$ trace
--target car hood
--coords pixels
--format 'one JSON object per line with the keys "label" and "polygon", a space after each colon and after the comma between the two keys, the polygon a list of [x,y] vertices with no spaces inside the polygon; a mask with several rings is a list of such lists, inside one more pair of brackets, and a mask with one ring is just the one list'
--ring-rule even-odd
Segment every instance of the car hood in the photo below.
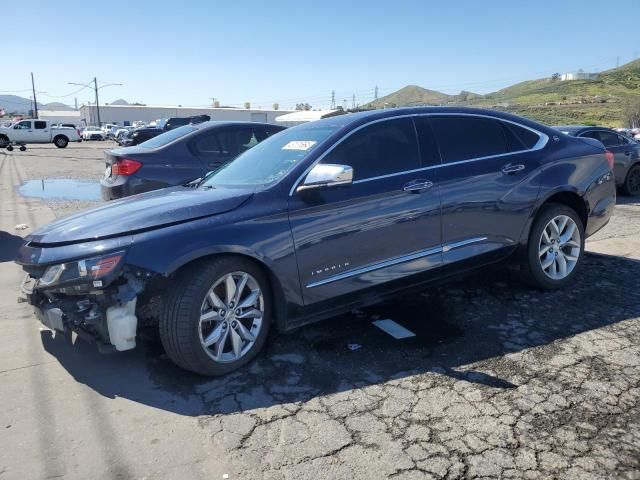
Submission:
{"label": "car hood", "polygon": [[237,208],[253,195],[253,189],[226,188],[218,187],[210,189],[202,189],[179,186],[126,197],[97,208],[79,213],[53,222],[34,231],[26,240],[35,244],[63,245],[133,234],[224,213]]}

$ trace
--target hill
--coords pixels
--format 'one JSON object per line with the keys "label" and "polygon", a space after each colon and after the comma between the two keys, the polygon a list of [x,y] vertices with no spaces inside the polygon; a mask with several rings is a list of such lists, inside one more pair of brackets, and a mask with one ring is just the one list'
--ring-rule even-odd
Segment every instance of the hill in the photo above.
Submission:
{"label": "hill", "polygon": [[[32,108],[32,101],[31,99],[13,95],[0,95],[0,107],[4,108],[7,113],[24,114],[28,114]],[[65,104],[58,102],[53,102],[45,104],[38,102],[38,109],[43,110],[73,110],[73,108]]]}
{"label": "hill", "polygon": [[366,106],[380,109],[386,104],[391,106],[440,105],[461,105],[500,109],[523,115],[548,124],[556,124],[579,123],[618,126],[622,125],[622,108],[629,100],[640,98],[640,60],[636,60],[620,67],[601,72],[597,80],[578,80],[562,81],[556,77],[528,80],[485,95],[462,92],[458,95],[450,95],[416,86],[407,86]]}
{"label": "hill", "polygon": [[440,105],[448,103],[452,97],[446,94],[436,91],[427,89],[414,85],[409,85],[393,93],[380,98],[376,101],[367,104],[367,108],[382,108],[392,106],[433,105]]}

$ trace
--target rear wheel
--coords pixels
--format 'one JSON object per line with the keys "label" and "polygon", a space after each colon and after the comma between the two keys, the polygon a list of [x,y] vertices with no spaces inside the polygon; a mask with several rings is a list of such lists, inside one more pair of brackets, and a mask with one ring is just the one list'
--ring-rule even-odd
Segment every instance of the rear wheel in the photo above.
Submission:
{"label": "rear wheel", "polygon": [[61,135],[56,137],[55,136],[54,143],[57,148],[65,148],[68,144],[68,140],[66,136]]}
{"label": "rear wheel", "polygon": [[553,289],[562,288],[571,281],[581,263],[584,250],[584,226],[575,211],[569,207],[562,205],[550,205],[539,213],[532,227],[527,248],[527,256],[524,271],[526,280],[535,287],[546,289]]}
{"label": "rear wheel", "polygon": [[159,326],[161,340],[169,357],[178,365],[188,370],[205,375],[221,375],[234,370],[247,363],[257,355],[265,343],[271,319],[271,295],[268,281],[262,270],[251,261],[232,257],[222,257],[212,259],[201,264],[189,266],[180,272],[163,309]]}
{"label": "rear wheel", "polygon": [[622,188],[624,194],[631,196],[636,196],[640,195],[640,165],[633,165],[627,174],[625,181]]}

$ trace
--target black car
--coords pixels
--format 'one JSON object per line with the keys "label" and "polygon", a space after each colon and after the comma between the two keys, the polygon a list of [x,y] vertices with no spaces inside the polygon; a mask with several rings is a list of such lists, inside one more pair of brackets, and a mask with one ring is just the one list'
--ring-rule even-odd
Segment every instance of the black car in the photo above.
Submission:
{"label": "black car", "polygon": [[138,145],[142,143],[163,133],[164,133],[164,130],[156,128],[146,127],[142,127],[133,130],[119,140],[119,145],[124,146],[133,146]]}
{"label": "black car", "polygon": [[174,187],[121,200],[56,221],[33,232],[20,249],[18,261],[28,274],[22,289],[43,324],[58,330],[77,332],[103,346],[123,350],[134,348],[139,328],[156,328],[169,357],[183,368],[214,376],[234,370],[254,357],[264,345],[270,327],[286,330],[386,299],[410,287],[418,287],[506,259],[519,267],[525,279],[538,288],[555,289],[570,284],[582,263],[585,239],[607,224],[617,201],[610,154],[595,140],[570,137],[535,122],[509,114],[478,109],[425,107],[410,109],[388,109],[340,116],[300,125],[271,136],[196,185]]}
{"label": "black car", "polygon": [[584,138],[592,138],[601,142],[614,156],[614,171],[616,184],[625,195],[636,196],[640,195],[640,144],[635,140],[627,136],[613,130],[607,128],[590,126],[571,125],[567,126],[559,126],[553,127],[568,135]]}
{"label": "black car", "polygon": [[205,115],[200,115],[188,117],[173,117],[168,119],[164,124],[162,128],[166,131],[171,130],[177,128],[181,126],[192,124],[197,124],[205,122],[212,120],[209,115],[203,114]]}
{"label": "black car", "polygon": [[221,167],[242,153],[273,134],[285,128],[269,124],[246,122],[213,122],[182,126],[157,135],[152,139],[134,147],[120,148],[105,152],[106,164],[105,176],[101,181],[102,196],[106,201],[171,186],[182,185]]}

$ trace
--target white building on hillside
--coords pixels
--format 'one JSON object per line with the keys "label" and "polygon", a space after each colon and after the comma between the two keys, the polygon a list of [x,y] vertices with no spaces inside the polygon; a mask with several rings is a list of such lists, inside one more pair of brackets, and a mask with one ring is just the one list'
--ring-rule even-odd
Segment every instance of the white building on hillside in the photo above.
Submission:
{"label": "white building on hillside", "polygon": [[[280,110],[202,107],[204,108],[136,105],[100,105],[99,109],[100,115],[100,120],[102,124],[108,123],[126,126],[132,125],[136,121],[141,121],[147,124],[161,118],[182,117],[187,117],[206,114],[210,116],[211,120],[232,121],[250,121],[270,123],[276,123],[274,118],[290,112],[289,110]],[[80,120],[83,125],[98,125],[98,117],[95,105],[83,105],[80,109]]]}
{"label": "white building on hillside", "polygon": [[596,73],[590,73],[579,70],[580,71],[561,74],[560,78],[562,81],[573,80],[598,80],[600,74]]}

